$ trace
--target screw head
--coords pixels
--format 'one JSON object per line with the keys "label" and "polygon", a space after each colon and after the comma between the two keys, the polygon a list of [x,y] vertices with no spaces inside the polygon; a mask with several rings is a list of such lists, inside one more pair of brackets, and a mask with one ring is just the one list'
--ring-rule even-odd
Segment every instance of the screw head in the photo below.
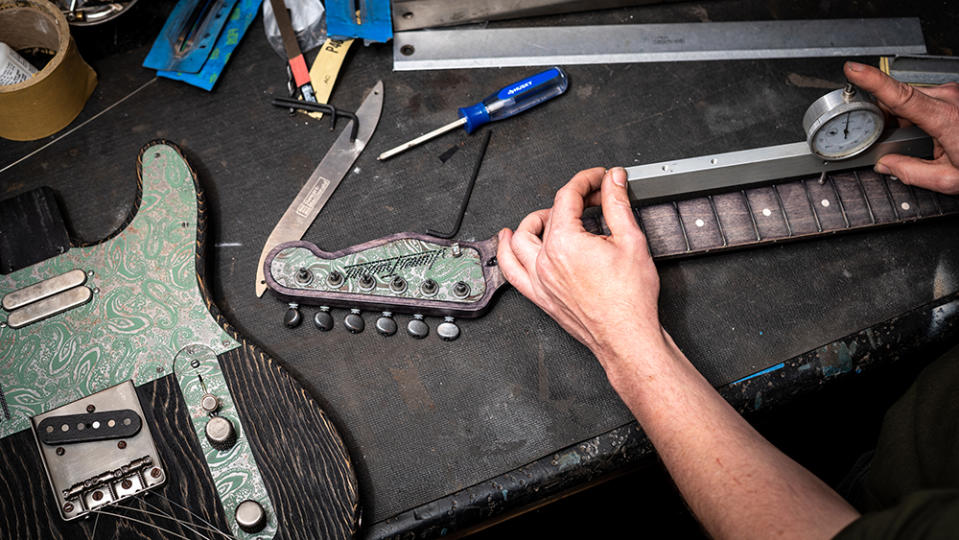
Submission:
{"label": "screw head", "polygon": [[66,513],[70,513],[74,511],[75,506],[71,503],[65,503],[63,507],[63,511]]}
{"label": "screw head", "polygon": [[97,490],[92,494],[92,498],[96,501],[98,501],[102,500],[104,496],[102,492],[103,491]]}
{"label": "screw head", "polygon": [[61,456],[63,456],[65,453],[65,449],[62,447],[57,447],[55,453],[56,451],[56,455]]}
{"label": "screw head", "polygon": [[128,479],[123,479],[121,483],[121,487],[124,489],[130,489],[132,486],[132,482]]}
{"label": "screw head", "polygon": [[87,413],[92,413],[95,411],[95,407],[93,404],[89,404],[86,408]]}
{"label": "screw head", "polygon": [[154,467],[151,471],[150,473],[151,477],[155,478],[159,478],[161,476],[162,472],[158,467]]}
{"label": "screw head", "polygon": [[126,441],[122,441],[122,440],[117,443],[118,450],[119,449],[124,449],[128,446],[127,445]]}

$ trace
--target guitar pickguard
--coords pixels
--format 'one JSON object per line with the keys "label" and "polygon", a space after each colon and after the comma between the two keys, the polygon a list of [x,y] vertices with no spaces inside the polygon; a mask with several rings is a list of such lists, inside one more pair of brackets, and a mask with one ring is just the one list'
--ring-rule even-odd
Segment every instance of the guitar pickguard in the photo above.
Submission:
{"label": "guitar pickguard", "polygon": [[0,277],[0,296],[77,268],[89,274],[85,285],[94,293],[88,303],[49,318],[18,329],[0,326],[0,390],[6,407],[0,413],[0,439],[30,427],[30,417],[127,380],[139,385],[169,374],[176,354],[188,344],[202,344],[221,354],[240,345],[214,321],[198,289],[196,272],[197,200],[191,168],[175,148],[160,143],[142,152],[141,200],[136,215],[122,231],[106,241],[90,247],[75,247],[62,255]]}

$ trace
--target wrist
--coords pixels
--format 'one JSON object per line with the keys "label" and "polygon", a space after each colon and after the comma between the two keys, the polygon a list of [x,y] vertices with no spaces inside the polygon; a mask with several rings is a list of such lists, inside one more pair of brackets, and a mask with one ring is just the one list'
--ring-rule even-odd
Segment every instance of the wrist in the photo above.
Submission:
{"label": "wrist", "polygon": [[607,376],[614,388],[625,378],[633,378],[638,375],[658,373],[666,364],[675,362],[684,356],[663,328],[657,325],[654,329],[640,329],[591,348],[594,354],[606,372]]}

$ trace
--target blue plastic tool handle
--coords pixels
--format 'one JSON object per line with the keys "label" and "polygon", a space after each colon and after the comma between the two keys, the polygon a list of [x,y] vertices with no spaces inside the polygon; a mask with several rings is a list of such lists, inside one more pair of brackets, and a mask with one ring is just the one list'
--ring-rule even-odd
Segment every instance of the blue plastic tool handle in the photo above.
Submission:
{"label": "blue plastic tool handle", "polygon": [[546,101],[564,93],[568,86],[568,78],[565,72],[559,67],[553,67],[542,72],[507,86],[474,105],[458,109],[459,116],[466,119],[465,129],[470,134],[479,127],[484,124],[513,116]]}

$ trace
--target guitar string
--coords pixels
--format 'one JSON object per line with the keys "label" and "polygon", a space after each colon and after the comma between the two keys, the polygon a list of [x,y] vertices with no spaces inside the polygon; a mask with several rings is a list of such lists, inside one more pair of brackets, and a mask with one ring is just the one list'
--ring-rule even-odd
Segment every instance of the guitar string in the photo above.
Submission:
{"label": "guitar string", "polygon": [[195,518],[209,526],[211,529],[219,531],[219,529],[213,524],[205,519],[200,515],[187,507],[176,502],[158,492],[153,493],[153,494],[165,500],[169,503],[182,509],[195,517]]}
{"label": "guitar string", "polygon": [[[175,523],[199,536],[208,540],[213,540],[203,534],[191,524],[172,515],[164,512],[153,512],[142,508],[120,505],[116,505],[116,507],[143,513],[147,515],[155,516],[172,521]],[[142,503],[142,499],[137,499]]]}
{"label": "guitar string", "polygon": [[[201,516],[185,507],[180,507],[188,512],[191,516],[204,523],[206,526],[195,525],[197,524],[190,524],[192,525],[208,531],[214,532],[228,539],[232,540],[234,537],[226,533],[219,529],[214,525],[202,518]],[[159,511],[164,512],[163,508],[153,504],[146,500],[146,497],[139,500],[145,504]],[[170,514],[172,517],[172,512]]]}
{"label": "guitar string", "polygon": [[91,534],[91,540],[95,539],[97,529],[100,515],[98,514],[97,513],[94,523],[93,530]]}
{"label": "guitar string", "polygon": [[185,540],[193,540],[188,537],[170,530],[148,522],[120,514],[103,510],[94,510],[93,513],[101,514],[131,521],[139,523],[146,526],[151,527],[175,537]]}

